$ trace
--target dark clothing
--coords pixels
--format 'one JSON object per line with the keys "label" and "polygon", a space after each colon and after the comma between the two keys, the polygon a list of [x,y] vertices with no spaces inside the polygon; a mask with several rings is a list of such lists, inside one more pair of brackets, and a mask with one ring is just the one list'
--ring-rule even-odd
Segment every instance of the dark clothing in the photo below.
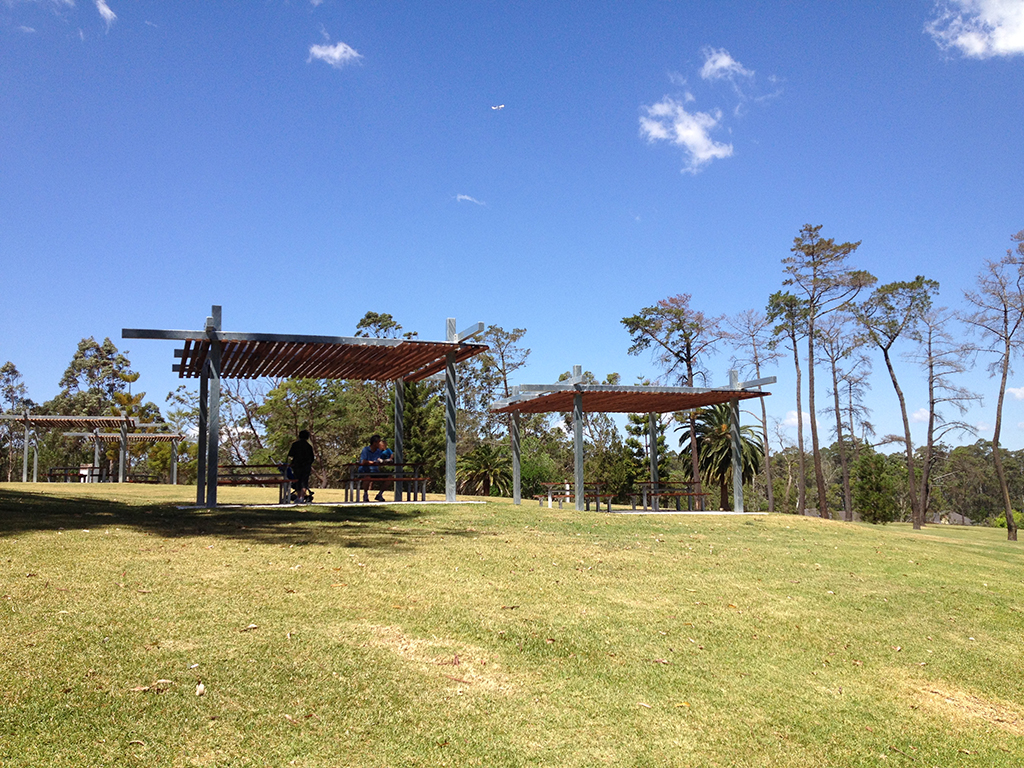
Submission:
{"label": "dark clothing", "polygon": [[315,457],[313,450],[308,441],[299,439],[292,444],[287,455],[295,477],[291,485],[295,492],[301,494],[304,490],[309,488],[311,470]]}
{"label": "dark clothing", "polygon": [[313,450],[308,441],[302,440],[298,440],[293,443],[289,450],[288,455],[290,463],[297,475],[303,468],[308,473],[314,461],[315,457]]}

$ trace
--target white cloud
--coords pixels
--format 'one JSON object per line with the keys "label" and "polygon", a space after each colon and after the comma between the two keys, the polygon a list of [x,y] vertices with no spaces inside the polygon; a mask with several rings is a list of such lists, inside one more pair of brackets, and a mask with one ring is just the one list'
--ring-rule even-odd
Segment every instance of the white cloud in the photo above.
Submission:
{"label": "white cloud", "polygon": [[711,131],[718,126],[721,119],[721,111],[717,109],[712,112],[688,112],[683,103],[667,96],[655,105],[643,107],[647,115],[640,117],[641,133],[649,142],[664,141],[683,148],[689,160],[683,172],[696,173],[704,165],[713,160],[732,156],[733,145],[718,142],[711,138]]}
{"label": "white cloud", "polygon": [[754,76],[754,72],[745,68],[729,54],[727,50],[723,48],[716,49],[706,46],[702,51],[705,61],[700,71],[700,75],[703,79],[711,81],[722,79],[732,80],[737,76],[750,78]]}
{"label": "white cloud", "polygon": [[930,34],[938,46],[944,50],[955,49],[966,57],[982,59],[998,56],[1024,55],[1024,3],[1019,0],[948,0],[936,4],[937,17],[925,25],[925,31]]}
{"label": "white cloud", "polygon": [[1024,387],[1016,388],[1008,387],[1006,390],[1007,393],[1011,395],[1017,400],[1024,400]]}
{"label": "white cloud", "polygon": [[105,22],[108,30],[113,23],[117,18],[116,14],[113,12],[104,0],[95,0],[96,7],[100,15]]}
{"label": "white cloud", "polygon": [[926,423],[929,417],[929,413],[928,409],[924,408],[920,408],[912,414],[911,413],[910,419],[912,422],[919,423]]}
{"label": "white cloud", "polygon": [[483,207],[487,204],[470,196],[462,194],[458,194],[456,197],[456,202],[470,202]]}
{"label": "white cloud", "polygon": [[37,32],[34,28],[22,25],[21,24],[18,28],[22,33],[29,34]]}
{"label": "white cloud", "polygon": [[310,46],[308,63],[315,59],[320,60],[336,68],[340,68],[351,62],[359,60],[363,57],[350,46],[340,41],[333,46],[328,44]]}
{"label": "white cloud", "polygon": [[[795,410],[789,410],[786,414],[783,424],[788,427],[796,428],[798,426],[797,413]],[[803,411],[803,421],[804,425],[808,425],[810,418],[809,413]]]}

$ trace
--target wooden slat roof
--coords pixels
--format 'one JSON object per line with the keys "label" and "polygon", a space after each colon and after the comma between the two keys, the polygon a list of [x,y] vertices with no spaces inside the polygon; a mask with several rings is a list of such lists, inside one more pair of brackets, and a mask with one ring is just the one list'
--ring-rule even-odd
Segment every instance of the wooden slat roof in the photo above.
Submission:
{"label": "wooden slat roof", "polygon": [[[444,370],[448,353],[454,352],[457,363],[489,349],[486,345],[466,342],[437,342],[414,340],[315,337],[302,339],[250,335],[246,338],[231,338],[242,334],[221,334],[221,377],[227,379],[249,379],[261,377],[288,378],[339,379],[389,381],[400,379],[418,381]],[[184,348],[174,352],[181,362],[173,367],[181,378],[199,378],[212,342],[207,338],[184,339]]]}
{"label": "wooden slat roof", "polygon": [[[128,442],[172,442],[177,440],[181,440],[184,436],[180,434],[162,433],[129,433],[127,436]],[[122,436],[118,433],[101,433],[97,435],[90,433],[65,433],[65,436],[74,437],[80,437],[84,439],[97,439],[101,442],[120,442]]]}
{"label": "wooden slat roof", "polygon": [[[771,393],[746,390],[724,389],[651,388],[635,387],[625,387],[582,385],[578,389],[582,394],[583,412],[638,413],[661,413],[674,412],[723,403],[766,396]],[[555,391],[543,392],[508,403],[499,403],[491,410],[496,413],[510,413],[514,411],[525,413],[571,412],[574,406],[574,396],[577,389],[569,387]]]}
{"label": "wooden slat roof", "polygon": [[[5,415],[0,418],[28,424],[32,428],[37,427],[54,428],[67,430],[74,429],[92,430],[96,428],[119,428],[126,421],[125,417],[119,416],[103,416],[89,417],[85,416],[33,415],[26,417],[22,415]],[[139,422],[137,418],[128,418],[129,423],[133,426]]]}

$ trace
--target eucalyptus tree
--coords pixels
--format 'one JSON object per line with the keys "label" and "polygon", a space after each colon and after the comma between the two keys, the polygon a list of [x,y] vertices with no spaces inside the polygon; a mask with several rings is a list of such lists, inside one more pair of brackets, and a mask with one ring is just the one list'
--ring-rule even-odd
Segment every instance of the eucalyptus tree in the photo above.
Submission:
{"label": "eucalyptus tree", "polygon": [[[691,294],[678,294],[666,298],[621,321],[632,337],[628,353],[636,356],[649,349],[668,380],[695,387],[699,376],[706,385],[708,377],[706,358],[717,351],[717,345],[728,336],[722,325],[725,316],[710,317],[690,306]],[[701,481],[698,449],[691,452],[691,470],[697,491],[701,491]],[[696,434],[696,417],[692,411],[688,419],[691,434]]]}
{"label": "eucalyptus tree", "polygon": [[[0,366],[0,412],[7,414],[21,414],[33,405],[27,396],[27,388],[20,373],[13,362],[9,361]],[[7,420],[0,422],[6,441],[6,454],[2,468],[8,482],[12,481],[16,450],[20,450],[24,436],[23,429],[13,421]]]}
{"label": "eucalyptus tree", "polygon": [[[730,339],[738,354],[732,358],[734,363],[743,373],[752,373],[755,379],[762,378],[763,367],[776,362],[783,355],[771,343],[771,324],[765,312],[749,309],[727,319],[726,323],[730,331]],[[762,443],[764,450],[764,464],[768,513],[774,512],[774,494],[768,433],[768,423],[765,399],[760,397]]]}
{"label": "eucalyptus tree", "polygon": [[1009,250],[999,262],[987,261],[977,278],[975,290],[965,292],[965,299],[975,309],[963,318],[980,334],[983,342],[980,351],[996,356],[989,367],[990,373],[1000,377],[992,444],[992,456],[1002,495],[1009,539],[1017,541],[1017,527],[1014,520],[1000,443],[1002,414],[1008,377],[1012,367],[1012,360],[1020,352],[1024,339],[1022,328],[1024,324],[1024,229],[1011,237],[1017,244],[1015,251]]}
{"label": "eucalyptus tree", "polygon": [[852,496],[850,478],[850,449],[853,444],[853,431],[845,435],[841,395],[848,372],[847,360],[856,359],[859,344],[856,335],[851,332],[850,324],[852,317],[847,313],[834,313],[823,319],[818,328],[821,351],[828,363],[831,376],[831,393],[833,400],[832,407],[824,410],[832,413],[835,419],[835,430],[840,463],[845,521],[852,522],[853,518]]}
{"label": "eucalyptus tree", "polygon": [[782,284],[792,287],[803,300],[807,327],[806,341],[807,349],[808,407],[819,512],[822,517],[828,517],[827,491],[822,464],[817,425],[815,379],[817,328],[820,318],[842,308],[856,297],[858,293],[875,282],[875,277],[866,271],[849,269],[846,261],[860,245],[860,241],[837,243],[831,238],[823,238],[820,233],[822,226],[806,224],[801,229],[791,249],[792,255],[782,260],[786,276]]}
{"label": "eucalyptus tree", "polygon": [[784,337],[789,343],[792,351],[795,370],[796,392],[797,447],[798,470],[797,475],[797,514],[804,515],[806,508],[806,474],[803,430],[802,375],[800,362],[799,343],[807,333],[806,312],[805,302],[789,292],[780,292],[771,295],[767,309],[767,317],[769,321],[776,323],[772,330],[774,338],[769,344],[773,350]]}
{"label": "eucalyptus tree", "polygon": [[949,326],[956,320],[953,312],[944,307],[927,312],[922,316],[920,326],[911,335],[919,347],[909,355],[926,373],[928,396],[928,418],[921,474],[921,505],[923,514],[927,515],[931,507],[932,469],[939,457],[935,445],[951,432],[975,434],[975,428],[962,420],[948,420],[940,409],[948,404],[962,416],[966,414],[969,403],[981,401],[981,396],[956,383],[956,378],[970,369],[971,347],[958,340]]}
{"label": "eucalyptus tree", "polygon": [[905,396],[899,383],[892,359],[892,348],[898,340],[910,338],[916,331],[923,317],[931,307],[933,295],[938,292],[939,283],[918,275],[913,281],[899,281],[880,286],[864,301],[854,306],[853,311],[864,331],[866,340],[878,348],[881,352],[899,403],[904,431],[903,441],[905,449],[908,478],[908,491],[913,527],[919,530],[924,523],[924,513],[917,488],[916,465]]}

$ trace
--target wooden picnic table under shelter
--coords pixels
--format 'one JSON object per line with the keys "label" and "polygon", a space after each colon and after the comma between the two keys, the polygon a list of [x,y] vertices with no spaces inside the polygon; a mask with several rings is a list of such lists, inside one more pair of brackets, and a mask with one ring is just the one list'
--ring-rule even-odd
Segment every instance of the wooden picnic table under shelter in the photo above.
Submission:
{"label": "wooden picnic table under shelter", "polygon": [[[174,354],[180,362],[172,366],[181,378],[199,378],[200,404],[197,505],[216,506],[219,435],[220,379],[288,378],[345,379],[394,382],[395,431],[393,450],[396,462],[402,462],[403,438],[404,383],[444,376],[446,412],[446,501],[455,502],[456,392],[456,364],[488,350],[487,345],[469,341],[485,330],[481,322],[459,333],[454,318],[447,318],[445,342],[407,339],[270,334],[226,332],[222,328],[222,306],[214,305],[201,330],[122,329],[122,338],[176,340],[184,343]],[[400,499],[401,488],[396,486],[396,501]]]}
{"label": "wooden picnic table under shelter", "polygon": [[583,429],[583,414],[589,412],[618,413],[647,413],[650,435],[650,466],[652,482],[658,483],[656,423],[657,414],[678,412],[729,402],[732,410],[731,430],[734,504],[735,511],[743,512],[739,404],[741,400],[763,397],[771,393],[759,391],[761,386],[775,383],[775,376],[741,383],[735,371],[730,371],[730,386],[721,388],[710,388],[630,385],[600,385],[583,383],[582,368],[575,365],[572,377],[565,381],[548,385],[519,385],[513,388],[511,396],[491,405],[492,413],[511,414],[510,425],[513,467],[513,498],[515,504],[521,504],[521,490],[519,420],[522,413],[573,412],[573,422],[575,478],[574,483],[574,497],[576,510],[583,511],[585,502],[584,495]]}

